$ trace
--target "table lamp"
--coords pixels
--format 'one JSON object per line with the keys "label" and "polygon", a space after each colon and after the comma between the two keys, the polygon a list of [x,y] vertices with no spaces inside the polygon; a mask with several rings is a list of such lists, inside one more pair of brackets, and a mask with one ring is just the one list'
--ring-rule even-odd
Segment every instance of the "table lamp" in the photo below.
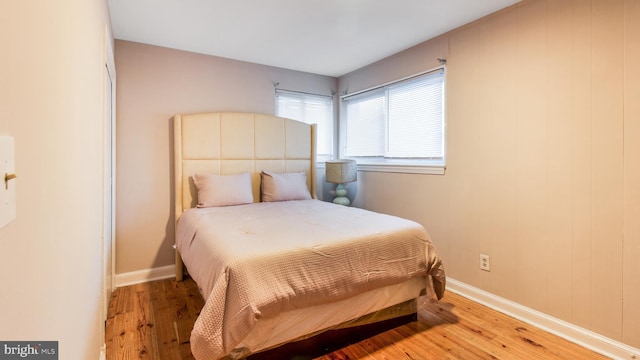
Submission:
{"label": "table lamp", "polygon": [[326,161],[326,181],[332,183],[338,184],[335,191],[336,193],[336,197],[333,201],[333,203],[348,206],[350,205],[350,201],[347,197],[347,190],[344,184],[356,181],[357,179],[357,166],[355,160],[338,159],[338,160]]}

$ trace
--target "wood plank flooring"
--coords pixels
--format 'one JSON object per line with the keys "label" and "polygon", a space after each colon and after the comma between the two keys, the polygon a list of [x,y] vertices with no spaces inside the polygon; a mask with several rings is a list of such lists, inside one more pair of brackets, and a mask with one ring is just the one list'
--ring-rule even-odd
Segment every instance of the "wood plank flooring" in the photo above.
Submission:
{"label": "wood plank flooring", "polygon": [[[400,359],[414,360],[431,359],[594,359],[607,359],[598,354],[452,293],[448,292],[443,300],[419,311],[417,320],[411,319],[402,323],[388,322],[381,331],[380,326],[363,327],[325,335],[251,356],[248,360],[275,359],[303,360],[307,359],[336,360],[359,359],[365,360]],[[204,303],[193,281],[188,278],[184,281],[164,280],[124,287],[116,289],[110,301],[106,330],[107,359],[127,360],[132,359],[193,359],[190,350],[189,337],[191,329]]]}

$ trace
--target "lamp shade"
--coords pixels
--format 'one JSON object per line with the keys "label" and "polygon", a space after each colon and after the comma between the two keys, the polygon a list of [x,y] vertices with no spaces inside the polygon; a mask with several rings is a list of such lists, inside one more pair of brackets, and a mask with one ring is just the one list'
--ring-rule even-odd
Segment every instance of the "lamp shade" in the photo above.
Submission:
{"label": "lamp shade", "polygon": [[332,183],[341,184],[356,181],[357,179],[357,168],[355,160],[347,160],[339,159],[339,160],[326,161],[326,181]]}

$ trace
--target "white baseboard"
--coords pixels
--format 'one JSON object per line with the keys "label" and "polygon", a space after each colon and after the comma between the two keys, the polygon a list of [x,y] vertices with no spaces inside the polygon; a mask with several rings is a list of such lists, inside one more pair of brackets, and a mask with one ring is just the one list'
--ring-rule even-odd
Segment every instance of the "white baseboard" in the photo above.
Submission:
{"label": "white baseboard", "polygon": [[157,280],[165,279],[175,277],[175,266],[173,265],[166,266],[155,268],[142,270],[119,274],[115,274],[115,287],[120,287],[142,283]]}
{"label": "white baseboard", "polygon": [[447,278],[447,290],[462,296],[500,312],[537,327],[613,359],[640,359],[640,349],[635,348],[608,338],[588,330],[503,298],[466,284],[451,278]]}

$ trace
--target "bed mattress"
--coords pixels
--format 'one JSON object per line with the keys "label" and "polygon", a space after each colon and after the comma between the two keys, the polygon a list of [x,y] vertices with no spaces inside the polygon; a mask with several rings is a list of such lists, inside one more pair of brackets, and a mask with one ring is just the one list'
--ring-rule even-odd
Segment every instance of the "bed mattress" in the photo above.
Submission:
{"label": "bed mattress", "polygon": [[444,271],[441,260],[424,228],[413,221],[360,209],[341,206],[316,200],[301,200],[185,210],[178,222],[176,244],[191,276],[197,284],[206,302],[192,332],[191,339],[192,354],[198,359],[218,359],[233,352],[247,337],[262,319],[270,319],[287,312],[341,302],[374,290],[399,284],[417,278],[424,279],[426,288],[433,288],[438,299],[443,295],[445,282]]}

